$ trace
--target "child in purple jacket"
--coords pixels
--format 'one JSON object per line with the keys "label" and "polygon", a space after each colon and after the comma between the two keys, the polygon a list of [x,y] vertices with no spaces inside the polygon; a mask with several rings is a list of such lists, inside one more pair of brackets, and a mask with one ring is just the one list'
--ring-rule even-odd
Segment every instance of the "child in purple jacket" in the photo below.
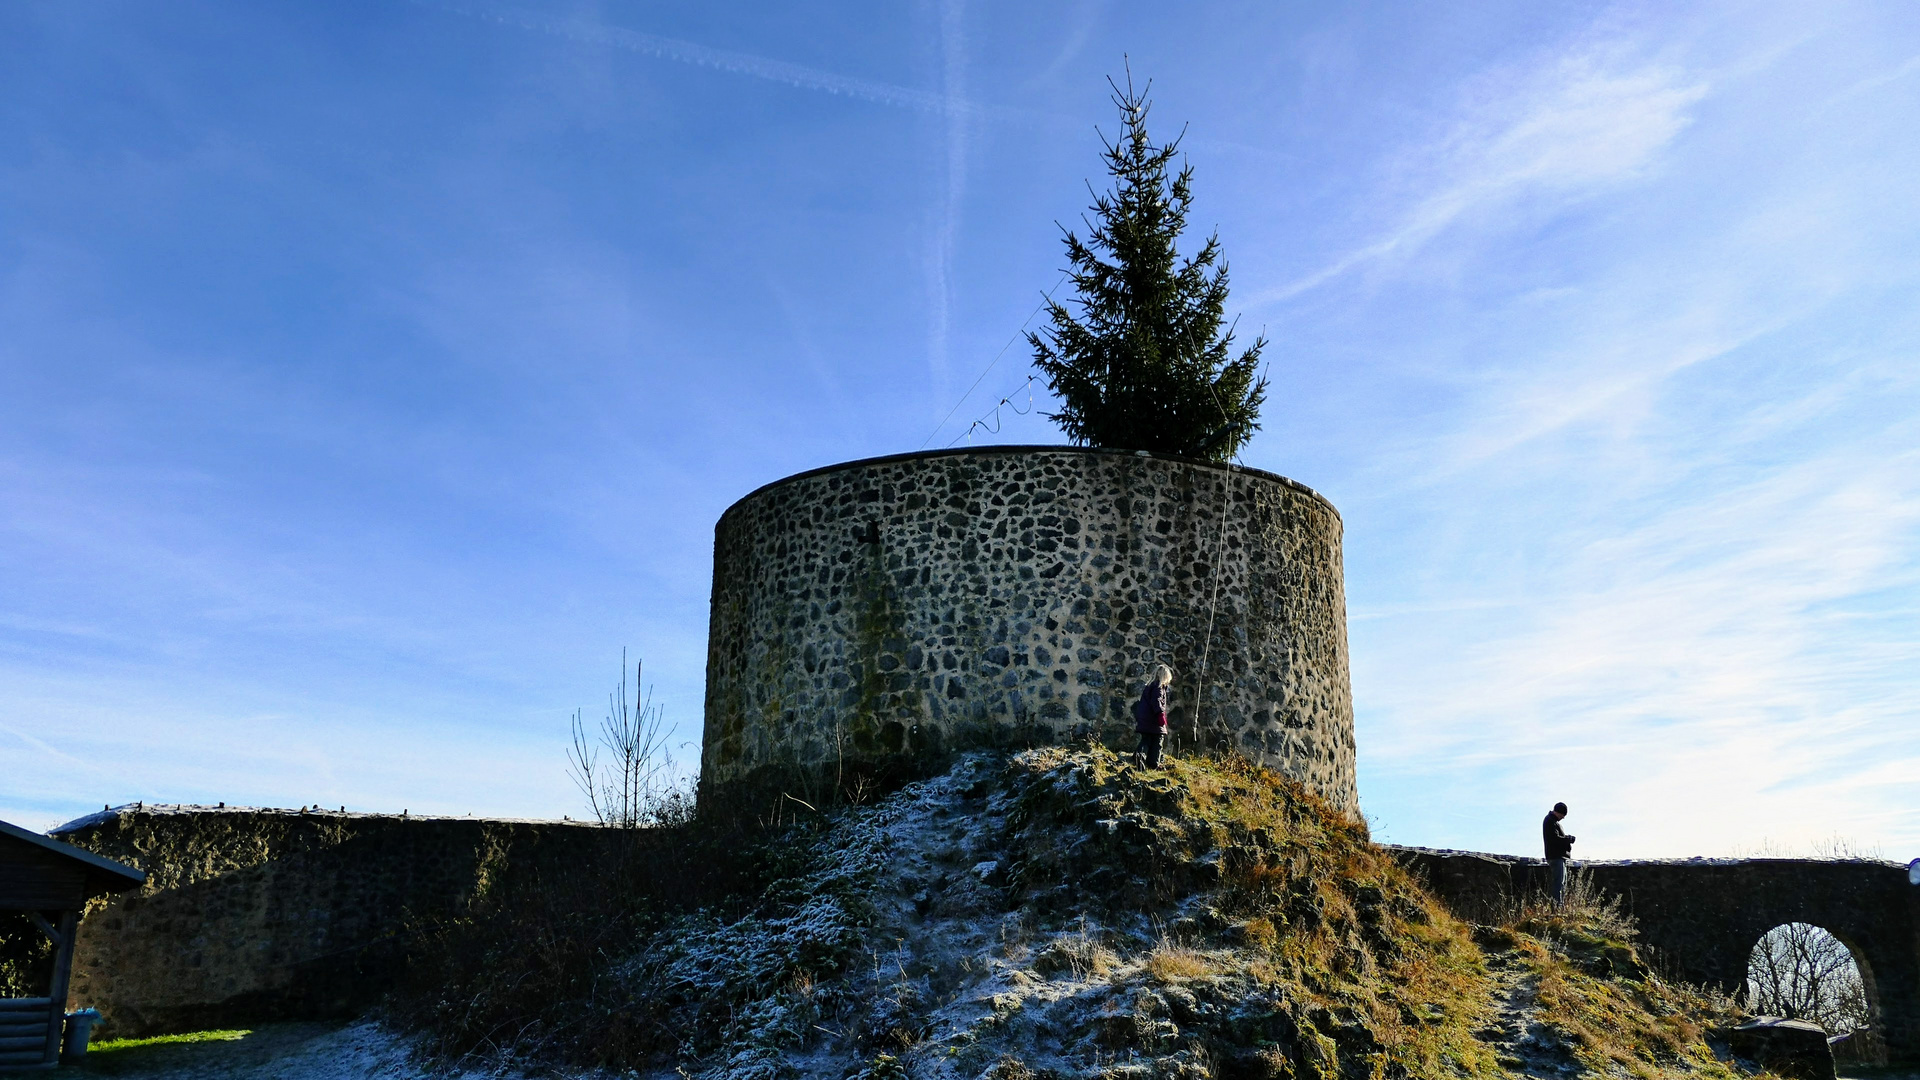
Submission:
{"label": "child in purple jacket", "polygon": [[1135,707],[1136,731],[1141,738],[1134,756],[1135,762],[1149,768],[1158,768],[1163,741],[1168,728],[1168,708],[1170,701],[1170,687],[1173,677],[1171,670],[1164,663],[1156,666]]}

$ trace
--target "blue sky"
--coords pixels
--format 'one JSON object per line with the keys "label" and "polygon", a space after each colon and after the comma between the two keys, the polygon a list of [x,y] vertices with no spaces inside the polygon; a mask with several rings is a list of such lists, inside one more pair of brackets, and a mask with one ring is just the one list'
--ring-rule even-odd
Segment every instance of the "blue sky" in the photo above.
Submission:
{"label": "blue sky", "polygon": [[[824,463],[953,443],[1004,394],[1026,405],[1027,352],[1014,338],[1064,264],[1054,225],[1082,212],[1123,55],[1154,85],[1156,131],[1187,129],[1199,234],[1217,226],[1233,271],[1232,311],[1272,340],[1267,423],[1243,459],[1321,489],[1343,510],[1363,807],[1387,840],[1530,852],[1544,805],[1563,798],[1589,857],[1809,848],[1835,836],[1904,860],[1920,853],[1920,26],[1906,3],[1325,5],[493,3],[481,0],[244,4],[14,3],[0,9],[0,817],[39,827],[131,799],[550,816],[582,811],[562,765],[569,713],[599,707],[630,647],[684,740],[698,740],[712,521],[760,483]],[[1003,410],[996,442],[1060,442],[1046,420]]]}

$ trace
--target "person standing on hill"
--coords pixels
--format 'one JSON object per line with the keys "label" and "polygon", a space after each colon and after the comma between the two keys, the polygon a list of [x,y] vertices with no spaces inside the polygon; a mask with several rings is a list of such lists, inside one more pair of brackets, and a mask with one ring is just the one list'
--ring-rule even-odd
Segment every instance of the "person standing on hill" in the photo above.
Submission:
{"label": "person standing on hill", "polygon": [[1544,818],[1542,827],[1546,862],[1549,869],[1549,880],[1551,896],[1556,907],[1564,906],[1566,874],[1566,864],[1576,837],[1565,833],[1560,823],[1569,814],[1565,802],[1559,802]]}
{"label": "person standing on hill", "polygon": [[1165,664],[1156,666],[1135,707],[1136,731],[1141,738],[1134,756],[1135,762],[1149,768],[1159,768],[1163,740],[1168,729],[1168,710],[1172,672]]}

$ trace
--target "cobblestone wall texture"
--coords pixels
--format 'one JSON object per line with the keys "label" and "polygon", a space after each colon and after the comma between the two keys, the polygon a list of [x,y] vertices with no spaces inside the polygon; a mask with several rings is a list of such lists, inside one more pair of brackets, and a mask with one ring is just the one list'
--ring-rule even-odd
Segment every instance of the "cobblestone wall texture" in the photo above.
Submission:
{"label": "cobblestone wall texture", "polygon": [[997,447],[872,459],[805,473],[764,487],[732,505],[717,524],[702,778],[708,790],[862,766],[928,764],[967,746],[1057,741],[1090,735],[1123,744],[1132,737],[1131,707],[1152,664],[1165,661],[1177,674],[1172,722],[1178,738],[1234,747],[1312,787],[1339,808],[1355,809],[1355,755],[1338,512],[1311,489],[1271,473],[1163,456],[1057,447]]}
{"label": "cobblestone wall texture", "polygon": [[409,918],[459,914],[506,872],[560,859],[603,866],[621,831],[574,823],[416,817],[261,809],[143,806],[118,808],[61,827],[57,838],[146,870],[144,889],[91,903],[79,925],[69,1008],[98,1007],[105,1017],[101,1038],[238,1026],[279,1018],[350,1017],[379,999],[398,974]]}

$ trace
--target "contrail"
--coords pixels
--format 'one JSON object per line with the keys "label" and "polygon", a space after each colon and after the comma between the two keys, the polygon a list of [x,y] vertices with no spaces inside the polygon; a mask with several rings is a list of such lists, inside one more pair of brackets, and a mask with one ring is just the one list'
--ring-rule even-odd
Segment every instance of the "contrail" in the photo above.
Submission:
{"label": "contrail", "polygon": [[929,365],[937,396],[944,397],[947,392],[953,294],[952,273],[966,180],[968,141],[964,78],[966,68],[963,0],[943,0],[940,7],[940,34],[943,100],[949,105],[944,111],[945,143],[945,179],[943,197],[929,255],[932,317],[929,327]]}
{"label": "contrail", "polygon": [[639,32],[579,19],[554,20],[541,14],[508,8],[477,8],[423,0],[411,0],[421,6],[588,43],[619,48],[649,56],[891,106],[944,115],[971,113],[975,107],[947,96],[881,82],[850,77],[764,57],[708,47],[691,42]]}

